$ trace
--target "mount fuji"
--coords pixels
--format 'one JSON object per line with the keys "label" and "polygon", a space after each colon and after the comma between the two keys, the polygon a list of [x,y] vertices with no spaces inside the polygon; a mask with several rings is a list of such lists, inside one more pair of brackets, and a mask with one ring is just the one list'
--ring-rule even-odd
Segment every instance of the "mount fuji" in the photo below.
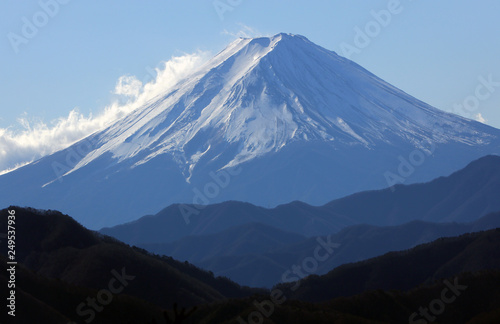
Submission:
{"label": "mount fuji", "polygon": [[[363,190],[378,189],[396,184],[421,182],[449,174],[481,156],[500,153],[500,130],[434,108],[387,83],[353,62],[319,46],[300,35],[279,34],[272,37],[238,39],[190,75],[120,120],[65,149],[9,173],[0,176],[0,206],[17,205],[56,209],[72,215],[85,226],[95,229],[123,223],[157,211],[172,203],[209,204],[229,200],[240,200],[267,207],[298,200],[317,205]],[[187,212],[179,209],[179,218]]]}

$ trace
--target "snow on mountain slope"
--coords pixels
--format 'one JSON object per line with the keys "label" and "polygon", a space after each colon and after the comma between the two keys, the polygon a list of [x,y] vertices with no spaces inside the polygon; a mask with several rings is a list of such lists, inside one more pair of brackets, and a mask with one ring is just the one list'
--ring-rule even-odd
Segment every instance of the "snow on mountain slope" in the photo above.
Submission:
{"label": "snow on mountain slope", "polygon": [[[224,166],[235,166],[269,152],[279,150],[291,141],[316,139],[374,148],[379,141],[389,142],[388,133],[417,142],[432,140],[433,128],[438,125],[456,130],[443,137],[438,141],[464,141],[471,144],[480,144],[492,139],[487,133],[479,133],[465,121],[418,102],[365,71],[331,52],[321,49],[300,36],[280,34],[271,38],[239,39],[201,68],[201,70],[182,82],[173,90],[104,131],[100,137],[103,145],[83,159],[74,170],[86,165],[106,152],[111,152],[118,162],[133,158],[136,165],[142,164],[161,154],[172,154],[186,175],[192,172],[203,155],[221,142],[240,143],[238,153]],[[196,146],[195,150],[186,150],[199,134],[208,131],[214,134],[208,141]]]}
{"label": "snow on mountain slope", "polygon": [[[179,202],[193,202],[197,191],[213,180],[208,176],[212,173],[242,167],[244,173],[231,180],[230,187],[203,201],[211,203],[229,199],[239,199],[267,206],[297,200],[320,203],[360,190],[386,187],[384,171],[397,168],[398,157],[416,149],[433,156],[415,174],[407,177],[409,182],[428,180],[435,176],[448,174],[481,155],[499,153],[500,131],[482,124],[440,111],[414,98],[385,82],[354,63],[314,44],[301,35],[279,34],[272,37],[236,40],[197,71],[104,130],[88,137],[92,148],[66,169],[62,178],[53,170],[54,163],[60,163],[72,148],[45,158],[34,164],[0,178],[0,188],[9,179],[18,181],[33,172],[37,174],[24,186],[32,188],[25,199],[9,196],[15,201],[36,206],[60,207],[79,217],[88,226],[112,225],[156,211],[170,203]],[[105,206],[109,219],[104,221],[87,215]],[[13,203],[9,199],[0,199],[1,204]],[[76,202],[84,196],[86,203]],[[434,155],[434,147],[441,150]]]}

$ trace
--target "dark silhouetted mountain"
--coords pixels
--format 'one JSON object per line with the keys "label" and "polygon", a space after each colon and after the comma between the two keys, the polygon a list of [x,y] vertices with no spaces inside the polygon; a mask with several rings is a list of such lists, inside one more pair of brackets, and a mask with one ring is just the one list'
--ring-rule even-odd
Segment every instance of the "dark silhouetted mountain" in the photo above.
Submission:
{"label": "dark silhouetted mountain", "polygon": [[[107,287],[112,278],[123,278],[127,284],[123,292],[127,295],[142,299],[168,309],[175,303],[184,306],[188,306],[231,298],[248,296],[256,291],[241,287],[225,278],[214,278],[213,274],[203,271],[188,263],[181,263],[169,257],[158,257],[138,248],[133,248],[114,239],[86,229],[71,218],[58,212],[10,207],[16,213],[16,261],[37,275],[52,279],[56,279],[73,286],[79,286],[99,290]],[[0,211],[0,228],[7,228],[7,209]],[[20,288],[29,291],[20,281]],[[4,244],[1,253],[7,255]]]}
{"label": "dark silhouetted mountain", "polygon": [[[500,156],[486,156],[469,164],[463,169],[447,177],[441,177],[425,184],[402,185],[383,190],[363,192],[333,201],[323,206],[316,207],[300,202],[295,202],[270,209],[255,206],[248,203],[230,202],[207,206],[185,205],[171,205],[155,215],[143,217],[139,220],[110,228],[103,228],[101,232],[130,244],[169,243],[188,236],[215,234],[233,227],[253,223],[258,223],[277,228],[283,231],[310,237],[322,235],[329,235],[351,225],[366,224],[381,226],[398,225],[414,220],[422,220],[430,222],[471,222],[487,214],[500,210]],[[186,220],[186,212],[191,214]]]}
{"label": "dark silhouetted mountain", "polygon": [[[442,292],[447,286],[442,279],[429,285],[423,285],[406,292],[396,291],[368,291],[354,296],[337,298],[326,302],[316,303],[292,300],[286,294],[278,297],[285,302],[279,306],[274,305],[270,307],[270,294],[256,295],[242,299],[231,299],[209,304],[199,305],[187,319],[177,323],[188,324],[231,324],[248,322],[249,315],[259,311],[268,324],[291,324],[314,323],[324,324],[339,323],[363,323],[368,324],[391,323],[397,324],[408,322],[410,316],[422,307],[429,307],[430,302],[440,297]],[[75,306],[91,296],[97,296],[98,290],[71,285],[59,280],[50,279],[33,273],[20,265],[17,272],[18,281],[23,287],[18,287],[16,292],[18,309],[15,323],[48,323],[52,324],[85,323],[81,318],[75,319]],[[437,319],[436,323],[475,324],[498,323],[500,319],[500,284],[500,271],[485,271],[471,274],[463,274],[445,279],[452,284],[456,280],[461,286],[467,286],[466,290],[450,304],[446,304],[446,309]],[[103,309],[91,323],[100,324],[120,323],[131,324],[173,323],[164,321],[161,308],[155,305],[125,294],[114,295],[112,302]],[[7,284],[5,273],[0,272],[0,284]],[[2,314],[2,323],[10,323],[7,318]],[[175,318],[172,310],[167,313],[168,318]],[[263,315],[262,308],[257,308],[255,304],[260,304],[265,310]],[[2,264],[6,259],[0,254]]]}
{"label": "dark silhouetted mountain", "polygon": [[[392,253],[364,262],[342,266],[322,277],[310,277],[302,280],[298,289],[294,291],[290,289],[295,283],[279,286],[282,291],[247,290],[240,289],[229,281],[217,279],[194,267],[165,257],[161,258],[123,244],[112,239],[86,230],[68,217],[56,212],[46,212],[13,207],[16,211],[16,239],[20,253],[16,276],[17,323],[37,323],[66,324],[72,321],[83,323],[86,318],[78,316],[76,307],[90,298],[100,296],[113,276],[108,270],[125,266],[127,274],[135,276],[122,292],[113,295],[112,301],[90,322],[98,324],[120,323],[129,324],[173,323],[192,324],[228,324],[252,322],[248,318],[260,313],[265,322],[273,324],[329,323],[406,323],[411,315],[442,296],[446,281],[466,287],[458,297],[436,318],[435,323],[497,323],[500,319],[500,271],[483,269],[499,269],[500,229],[452,238],[443,239],[403,252]],[[178,303],[197,304],[196,309],[173,311],[171,302],[176,298]],[[7,286],[6,274],[3,270],[0,274],[0,285]],[[4,209],[0,214],[0,226],[5,226],[6,214]],[[279,307],[270,301],[271,295],[283,302]],[[477,222],[484,226],[491,223],[492,217]],[[270,230],[255,224],[254,228],[264,232]],[[6,260],[2,249],[0,260],[3,265]],[[1,316],[2,323],[8,323],[4,312]],[[176,281],[174,286],[167,284],[171,280]],[[27,266],[22,262],[30,260],[31,264]],[[324,300],[315,303],[305,300]],[[385,286],[392,290],[379,290]],[[331,295],[344,296],[331,299]],[[223,290],[238,293],[222,293]]]}
{"label": "dark silhouetted mountain", "polygon": [[[338,297],[352,296],[368,290],[408,290],[419,285],[431,283],[442,278],[452,277],[465,272],[475,272],[485,270],[500,270],[500,228],[492,230],[468,234],[457,237],[439,239],[431,243],[423,244],[409,250],[397,252],[391,252],[375,258],[355,263],[346,264],[336,268],[323,276],[312,275],[300,281],[296,274],[289,272],[286,279],[291,282],[278,285],[279,289],[283,290],[289,298],[315,302],[326,301]],[[491,284],[499,285],[500,281]]]}
{"label": "dark silhouetted mountain", "polygon": [[[437,323],[464,324],[491,324],[500,322],[500,271],[484,271],[476,273],[468,273],[440,279],[435,282],[412,289],[408,291],[384,290],[369,291],[350,297],[342,297],[319,303],[292,300],[286,293],[281,295],[277,291],[280,300],[286,300],[279,306],[272,303],[270,295],[230,301],[213,305],[203,305],[185,324],[210,323],[219,324],[252,323],[251,318],[259,319],[257,312],[264,318],[266,324],[300,324],[304,323],[327,324],[335,323],[344,324],[380,324],[384,323],[395,324],[407,323],[414,324]],[[456,282],[461,286],[468,286],[450,303],[446,303],[442,312],[434,303],[432,309],[437,309],[439,314],[435,316],[429,309],[431,303],[442,298],[442,292],[446,289],[446,298],[455,297],[446,282],[452,285]],[[425,308],[433,321],[428,321],[422,316],[418,314],[420,310]],[[415,312],[416,316],[413,322],[409,319]]]}
{"label": "dark silhouetted mountain", "polygon": [[[6,315],[6,311],[0,314],[0,322],[7,324],[27,323],[54,324],[85,323],[90,315],[78,316],[77,307],[82,303],[86,303],[88,298],[96,298],[100,290],[75,285],[56,279],[50,279],[42,275],[37,274],[18,263],[16,270],[16,314],[15,318]],[[138,298],[128,295],[124,293],[114,295],[111,303],[105,306],[101,312],[95,312],[96,316],[91,322],[97,324],[122,323],[144,323],[144,318],[155,318],[159,321],[162,317],[162,308]],[[7,286],[9,280],[4,270],[0,274],[0,284],[3,288]],[[8,260],[0,253],[0,260],[3,265]],[[82,311],[88,311],[87,306]],[[112,279],[110,273],[108,280]]]}

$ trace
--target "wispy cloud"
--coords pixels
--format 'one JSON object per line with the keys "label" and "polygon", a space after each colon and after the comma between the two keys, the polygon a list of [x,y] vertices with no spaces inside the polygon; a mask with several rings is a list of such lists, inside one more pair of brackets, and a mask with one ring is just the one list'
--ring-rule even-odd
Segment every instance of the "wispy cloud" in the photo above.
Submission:
{"label": "wispy cloud", "polygon": [[139,80],[134,76],[121,76],[118,81],[116,86],[115,89],[114,93],[118,95],[123,95],[128,97],[137,98],[141,93],[143,86],[142,82]]}
{"label": "wispy cloud", "polygon": [[474,116],[475,120],[482,123],[486,123],[488,121],[481,115],[483,114],[479,113]]}
{"label": "wispy cloud", "polygon": [[251,38],[263,36],[272,36],[269,34],[267,35],[263,34],[255,28],[239,23],[239,29],[236,31],[228,31],[226,28],[222,33],[223,35],[227,35],[232,37],[235,38]]}
{"label": "wispy cloud", "polygon": [[0,128],[0,175],[40,158],[65,148],[87,136],[106,127],[146,103],[151,99],[165,92],[193,72],[207,60],[209,53],[203,52],[192,53],[172,58],[168,61],[162,63],[160,68],[155,69],[156,75],[153,80],[144,84],[137,77],[128,75],[120,77],[113,92],[116,96],[113,102],[97,115],[90,114],[86,116],[79,112],[77,108],[70,111],[66,117],[61,117],[48,123],[24,114],[17,120],[19,124],[6,128]]}

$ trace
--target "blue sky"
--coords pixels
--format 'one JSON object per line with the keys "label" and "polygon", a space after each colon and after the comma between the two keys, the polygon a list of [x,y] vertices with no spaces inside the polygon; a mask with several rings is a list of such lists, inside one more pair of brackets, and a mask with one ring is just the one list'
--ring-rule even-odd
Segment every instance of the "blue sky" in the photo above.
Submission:
{"label": "blue sky", "polygon": [[[346,48],[354,49],[348,57],[382,78],[412,95],[438,108],[481,120],[500,129],[500,41],[499,0],[470,1],[461,0],[431,1],[420,0],[346,1],[195,0],[105,1],[53,0],[29,1],[5,0],[0,3],[0,119],[0,136],[9,136],[9,141],[0,141],[0,145],[23,145],[44,136],[27,136],[38,124],[45,133],[60,125],[54,120],[66,118],[75,107],[85,117],[96,116],[118,98],[113,93],[120,76],[132,75],[145,82],[151,79],[150,72],[173,57],[206,50],[215,54],[242,32],[250,36],[271,35],[282,32],[304,35],[317,44],[343,55]],[[477,88],[485,82],[491,85],[480,88],[478,100]]]}

